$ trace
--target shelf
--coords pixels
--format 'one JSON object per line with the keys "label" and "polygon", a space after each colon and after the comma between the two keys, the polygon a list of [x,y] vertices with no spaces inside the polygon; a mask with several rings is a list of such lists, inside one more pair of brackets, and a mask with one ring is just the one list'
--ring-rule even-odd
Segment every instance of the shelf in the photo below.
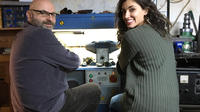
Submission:
{"label": "shelf", "polygon": [[17,6],[15,5],[19,6],[30,5],[31,2],[26,2],[12,1],[0,1],[0,5],[3,6]]}
{"label": "shelf", "polygon": [[0,28],[0,31],[12,31],[10,30],[14,31],[18,30],[22,30],[24,28]]}
{"label": "shelf", "polygon": [[11,109],[12,108],[8,106],[6,107],[0,107],[0,112],[12,112]]}
{"label": "shelf", "polygon": [[10,48],[12,44],[12,42],[14,38],[15,36],[16,38],[16,34],[22,30],[24,28],[0,28],[0,48]]}
{"label": "shelf", "polygon": [[9,62],[10,55],[0,55],[0,62]]}
{"label": "shelf", "polygon": [[[182,108],[195,109],[200,109],[200,105],[190,105],[180,104],[181,109]],[[198,110],[198,112],[199,112],[199,111]]]}

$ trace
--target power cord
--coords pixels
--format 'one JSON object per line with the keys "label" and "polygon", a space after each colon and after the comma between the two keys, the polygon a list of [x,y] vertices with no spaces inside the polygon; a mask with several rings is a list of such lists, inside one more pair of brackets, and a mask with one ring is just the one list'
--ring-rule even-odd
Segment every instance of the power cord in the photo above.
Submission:
{"label": "power cord", "polygon": [[163,4],[160,5],[160,8],[157,9],[160,10],[166,5],[167,1],[168,0],[165,0]]}
{"label": "power cord", "polygon": [[182,0],[170,0],[170,3],[178,3],[184,1]]}

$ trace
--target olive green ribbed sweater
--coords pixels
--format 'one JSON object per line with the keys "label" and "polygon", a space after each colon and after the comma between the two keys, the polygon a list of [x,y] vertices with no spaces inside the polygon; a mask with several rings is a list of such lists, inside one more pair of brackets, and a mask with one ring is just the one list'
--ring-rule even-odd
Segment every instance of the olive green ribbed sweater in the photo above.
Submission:
{"label": "olive green ribbed sweater", "polygon": [[146,24],[138,27],[130,30],[125,33],[125,36],[122,42],[121,48],[121,52],[119,56],[119,63],[122,70],[126,72],[126,84],[125,89],[129,95],[124,96],[124,106],[125,110],[122,112],[179,112],[179,102],[178,83],[176,73],[176,69],[175,60],[172,43],[168,40],[163,39],[153,28]]}

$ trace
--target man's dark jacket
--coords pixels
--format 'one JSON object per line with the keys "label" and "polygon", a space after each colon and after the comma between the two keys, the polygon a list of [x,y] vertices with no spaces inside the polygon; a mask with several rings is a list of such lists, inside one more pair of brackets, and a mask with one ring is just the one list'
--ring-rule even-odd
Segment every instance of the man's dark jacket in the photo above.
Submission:
{"label": "man's dark jacket", "polygon": [[57,112],[61,109],[64,104],[66,99],[65,92],[68,88],[67,77],[67,73],[78,68],[80,63],[79,57],[75,54],[64,48],[56,38],[51,30],[33,26],[29,24],[25,29],[19,32],[13,42],[11,50],[10,64],[11,94],[11,100],[13,108],[15,112],[23,112],[23,111],[27,112],[31,111],[32,112]]}

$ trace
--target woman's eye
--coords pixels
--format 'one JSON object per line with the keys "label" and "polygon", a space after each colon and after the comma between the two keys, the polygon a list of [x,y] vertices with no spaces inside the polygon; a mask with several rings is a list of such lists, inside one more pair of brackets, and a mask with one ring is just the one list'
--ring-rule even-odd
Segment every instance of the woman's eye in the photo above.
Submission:
{"label": "woman's eye", "polygon": [[133,12],[135,9],[134,8],[130,8],[129,11],[129,12]]}

